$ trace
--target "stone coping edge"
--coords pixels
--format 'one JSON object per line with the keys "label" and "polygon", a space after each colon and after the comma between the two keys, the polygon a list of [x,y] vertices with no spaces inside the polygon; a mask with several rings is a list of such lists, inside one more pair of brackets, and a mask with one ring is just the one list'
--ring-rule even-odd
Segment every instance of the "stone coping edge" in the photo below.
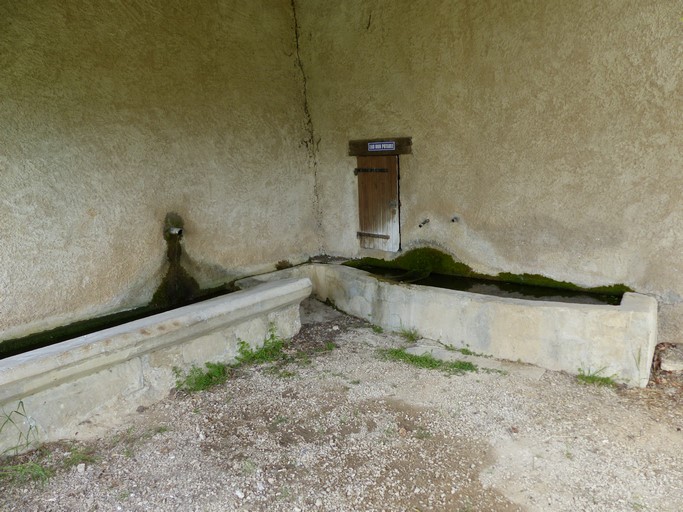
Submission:
{"label": "stone coping edge", "polygon": [[0,360],[0,404],[6,403],[117,364],[139,356],[207,334],[232,324],[288,306],[309,296],[312,290],[311,281],[307,278],[291,278],[262,284],[250,289],[236,292],[172,310],[42,348]]}

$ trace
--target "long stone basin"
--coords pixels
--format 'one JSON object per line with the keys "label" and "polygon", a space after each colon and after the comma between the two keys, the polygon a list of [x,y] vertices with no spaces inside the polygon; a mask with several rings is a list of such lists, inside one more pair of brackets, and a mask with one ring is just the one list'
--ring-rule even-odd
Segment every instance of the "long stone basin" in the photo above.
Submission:
{"label": "long stone basin", "polygon": [[313,292],[319,300],[329,300],[340,310],[391,330],[414,329],[422,336],[456,348],[466,348],[474,352],[508,360],[526,362],[546,369],[576,374],[598,374],[633,387],[645,387],[648,381],[657,338],[657,302],[653,297],[635,293],[626,293],[620,305],[594,305],[505,298],[431,287],[391,282],[377,278],[365,271],[334,264],[309,264],[239,281],[237,286],[246,287],[259,282],[295,277],[308,277],[313,284]]}
{"label": "long stone basin", "polygon": [[203,366],[205,362],[233,362],[237,356],[239,341],[244,341],[253,347],[261,346],[272,328],[280,337],[289,338],[300,330],[299,304],[312,290],[311,282],[306,278],[281,280],[190,305],[43,348],[0,360],[0,425],[6,417],[12,418],[0,431],[0,454],[27,449],[31,443],[91,437],[109,428],[123,417],[166,396],[175,384],[174,367],[185,371],[193,365]]}

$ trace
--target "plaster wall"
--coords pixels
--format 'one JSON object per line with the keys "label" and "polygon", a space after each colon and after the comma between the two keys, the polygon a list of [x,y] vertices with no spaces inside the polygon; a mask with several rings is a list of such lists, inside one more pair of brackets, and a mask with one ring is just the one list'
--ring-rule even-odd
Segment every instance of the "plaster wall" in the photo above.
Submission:
{"label": "plaster wall", "polygon": [[[410,1],[350,0],[332,5],[324,0],[298,0],[312,122],[318,146],[317,160],[326,249],[329,254],[358,255],[355,159],[346,156],[349,139],[395,136],[413,136],[413,155],[400,156],[402,248],[426,245],[440,247],[481,272],[538,273],[588,286],[622,282],[660,301],[660,341],[680,341],[683,283],[680,263],[683,245],[682,167],[683,111],[683,25],[679,1],[670,0],[580,0],[569,2],[534,0],[416,0]],[[431,223],[420,229],[418,223],[427,217]]]}
{"label": "plaster wall", "polygon": [[147,303],[163,275],[166,256],[162,231],[165,214],[174,210],[185,220],[184,248],[189,269],[202,285],[210,286],[283,259],[300,260],[318,252],[313,203],[313,173],[303,141],[307,136],[301,73],[297,63],[292,7],[290,1],[234,0],[187,2],[180,0],[36,1],[0,2],[0,340]]}

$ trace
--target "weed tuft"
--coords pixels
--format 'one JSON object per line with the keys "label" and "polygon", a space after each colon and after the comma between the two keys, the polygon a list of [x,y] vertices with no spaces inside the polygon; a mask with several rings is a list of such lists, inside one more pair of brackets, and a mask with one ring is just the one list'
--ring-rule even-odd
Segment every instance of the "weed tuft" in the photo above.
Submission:
{"label": "weed tuft", "polygon": [[[19,401],[16,408],[12,411],[8,413],[3,412],[0,415],[0,434],[7,437],[14,435],[18,437],[15,445],[8,448],[0,453],[0,457],[10,453],[16,455],[21,451],[27,450],[34,441],[37,436],[37,428],[32,418],[26,412],[23,401]],[[8,432],[11,429],[13,433]]]}
{"label": "weed tuft", "polygon": [[377,334],[381,334],[385,331],[384,330],[381,326],[376,325],[372,325],[372,331]]}
{"label": "weed tuft", "polygon": [[422,427],[418,427],[414,434],[414,437],[418,439],[423,440],[431,438],[433,435],[430,431]]}
{"label": "weed tuft", "polygon": [[274,326],[270,326],[269,335],[264,341],[263,346],[255,350],[250,347],[246,342],[240,340],[237,359],[239,365],[249,365],[275,361],[282,359],[284,354],[285,340],[277,336]]}
{"label": "weed tuft", "polygon": [[593,385],[611,387],[616,387],[617,383],[614,381],[613,376],[606,376],[600,375],[605,369],[604,367],[594,372],[586,371],[582,369],[578,369],[579,374],[576,379],[585,384],[589,384]]}
{"label": "weed tuft", "polygon": [[413,365],[419,368],[439,370],[449,374],[461,374],[465,372],[478,370],[477,366],[469,362],[463,361],[442,361],[435,358],[430,354],[418,355],[409,354],[402,349],[384,349],[379,352],[388,360],[398,361]]}
{"label": "weed tuft", "polygon": [[417,330],[413,328],[411,329],[404,328],[399,331],[399,334],[408,342],[413,343],[420,339],[421,337]]}
{"label": "weed tuft", "polygon": [[94,450],[91,448],[86,448],[84,449],[72,446],[69,453],[66,457],[63,462],[64,467],[71,467],[76,466],[82,463],[92,464],[99,461],[99,457],[94,454]]}
{"label": "weed tuft", "polygon": [[23,483],[31,481],[36,481],[44,484],[53,474],[52,470],[46,468],[35,462],[24,463],[7,465],[0,466],[0,480],[5,480],[12,483]]}
{"label": "weed tuft", "polygon": [[178,367],[172,368],[176,378],[176,388],[183,391],[192,392],[202,391],[225,382],[229,376],[229,367],[223,363],[219,363],[205,362],[206,371],[194,365],[190,369],[186,376],[182,372]]}

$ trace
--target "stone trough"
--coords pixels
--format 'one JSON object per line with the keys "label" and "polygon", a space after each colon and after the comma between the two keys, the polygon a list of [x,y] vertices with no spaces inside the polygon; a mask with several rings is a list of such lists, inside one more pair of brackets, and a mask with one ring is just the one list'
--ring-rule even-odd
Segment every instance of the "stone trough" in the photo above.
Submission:
{"label": "stone trough", "polygon": [[391,282],[379,279],[364,271],[340,265],[326,264],[309,264],[243,280],[237,283],[241,288],[261,282],[294,277],[307,277],[312,281],[315,296],[322,301],[329,300],[339,309],[390,330],[414,329],[422,336],[456,348],[466,348],[473,352],[509,360],[533,364],[546,369],[576,374],[580,372],[608,377],[629,386],[644,387],[648,382],[657,336],[657,303],[654,298],[636,293],[626,293],[620,305],[594,305],[505,298],[431,287]]}
{"label": "stone trough", "polygon": [[25,449],[27,440],[46,442],[67,438],[89,437],[110,426],[120,417],[163,398],[175,384],[174,367],[185,371],[193,365],[203,366],[205,362],[233,362],[237,356],[239,341],[244,341],[253,347],[262,345],[271,328],[281,337],[288,338],[296,334],[300,327],[299,303],[311,293],[311,282],[304,278],[278,281],[194,304],[1,360],[0,369],[0,425],[7,417],[12,419],[0,431],[0,455],[16,447]]}

